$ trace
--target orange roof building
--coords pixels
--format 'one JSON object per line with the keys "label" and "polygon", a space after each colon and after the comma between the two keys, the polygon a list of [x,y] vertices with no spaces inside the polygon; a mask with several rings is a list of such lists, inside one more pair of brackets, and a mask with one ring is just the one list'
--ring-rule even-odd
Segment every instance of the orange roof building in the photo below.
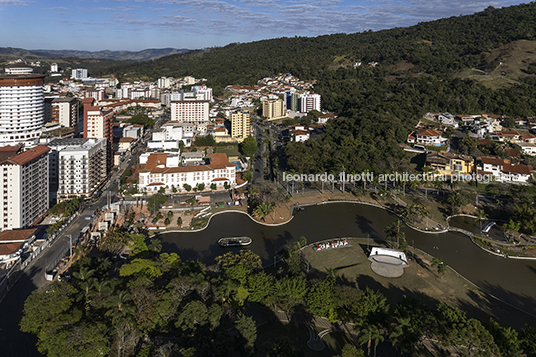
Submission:
{"label": "orange roof building", "polygon": [[209,155],[208,159],[209,163],[204,165],[194,164],[192,165],[183,163],[183,166],[175,166],[171,167],[167,166],[167,153],[158,153],[149,155],[146,163],[140,166],[138,171],[139,177],[138,185],[140,191],[154,192],[159,191],[162,187],[167,192],[173,192],[173,188],[180,192],[188,191],[187,188],[210,189],[222,189],[236,186],[236,164],[229,162],[226,154],[222,153],[217,153]]}

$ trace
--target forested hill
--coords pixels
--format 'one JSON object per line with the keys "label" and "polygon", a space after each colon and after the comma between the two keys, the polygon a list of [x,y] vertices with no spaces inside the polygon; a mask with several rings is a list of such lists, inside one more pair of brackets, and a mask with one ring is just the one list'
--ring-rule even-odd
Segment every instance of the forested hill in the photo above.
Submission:
{"label": "forested hill", "polygon": [[[452,113],[487,113],[523,116],[536,114],[536,77],[531,73],[536,73],[536,4],[531,3],[500,9],[489,8],[474,15],[455,17],[420,24],[407,28],[352,34],[339,34],[307,38],[282,38],[242,44],[234,44],[201,52],[192,52],[128,66],[117,73],[119,78],[132,79],[155,79],[161,76],[180,76],[189,75],[206,78],[217,94],[228,84],[252,84],[261,78],[280,73],[291,73],[305,80],[318,80],[314,90],[322,95],[322,107],[338,113],[342,118],[328,125],[323,136],[305,143],[290,143],[287,147],[290,168],[298,172],[313,173],[372,170],[383,171],[404,169],[407,162],[397,144],[404,141],[420,116],[429,111],[448,111]],[[460,73],[472,68],[484,74],[492,72],[507,54],[503,46],[520,42],[534,50],[525,50],[525,56],[534,55],[534,63],[524,60],[523,76],[505,83],[502,87],[486,86],[475,80],[466,79]],[[374,68],[364,65],[354,69],[352,63],[376,61],[380,64]]]}
{"label": "forested hill", "polygon": [[482,12],[467,16],[454,17],[423,23],[407,28],[399,28],[374,32],[329,35],[312,38],[299,37],[274,39],[242,44],[233,44],[220,48],[216,48],[195,56],[172,55],[145,63],[135,64],[130,67],[130,75],[147,76],[154,79],[161,75],[193,75],[211,79],[214,85],[224,86],[228,84],[251,84],[260,78],[281,72],[288,72],[305,79],[321,79],[327,70],[345,67],[356,61],[377,61],[384,66],[406,61],[416,66],[412,72],[441,73],[452,72],[467,67],[492,68],[497,61],[489,55],[492,50],[510,42],[521,39],[536,40],[536,3],[531,3],[500,9],[489,8]]}

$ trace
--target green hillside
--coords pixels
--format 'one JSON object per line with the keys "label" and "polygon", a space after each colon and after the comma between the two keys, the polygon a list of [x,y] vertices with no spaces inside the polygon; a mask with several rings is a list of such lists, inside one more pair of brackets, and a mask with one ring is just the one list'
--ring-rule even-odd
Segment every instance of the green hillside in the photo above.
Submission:
{"label": "green hillside", "polygon": [[[523,116],[536,114],[536,98],[534,69],[529,58],[523,58],[515,70],[504,74],[496,69],[502,61],[508,62],[508,45],[515,42],[526,47],[534,44],[536,39],[536,3],[531,3],[500,9],[489,8],[473,15],[456,17],[423,23],[407,28],[352,34],[339,34],[307,38],[282,38],[228,46],[161,58],[157,60],[129,65],[116,73],[119,78],[128,79],[191,75],[206,78],[217,94],[228,84],[252,84],[261,78],[280,73],[291,73],[305,80],[318,80],[315,91],[321,94],[323,108],[339,113],[343,118],[329,125],[321,138],[302,144],[291,143],[287,147],[290,168],[299,172],[358,171],[365,169],[384,171],[403,168],[407,163],[397,144],[405,140],[408,132],[422,115],[429,111],[448,111],[452,113],[490,113]],[[352,63],[359,62],[378,61],[380,66],[373,68],[363,65],[354,69]],[[493,77],[494,85],[482,84],[482,78],[475,80],[476,74]]]}

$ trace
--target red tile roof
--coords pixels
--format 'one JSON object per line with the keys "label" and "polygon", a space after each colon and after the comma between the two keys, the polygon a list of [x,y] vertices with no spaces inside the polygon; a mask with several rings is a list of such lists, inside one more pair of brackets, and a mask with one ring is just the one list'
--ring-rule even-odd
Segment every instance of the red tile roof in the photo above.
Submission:
{"label": "red tile roof", "polygon": [[433,129],[419,129],[421,130],[417,131],[416,135],[421,136],[441,136],[441,132],[438,131]]}
{"label": "red tile roof", "polygon": [[36,229],[26,229],[22,230],[8,230],[0,232],[0,241],[24,241],[30,237],[35,233]]}
{"label": "red tile roof", "polygon": [[478,159],[483,163],[486,164],[497,165],[501,165],[508,164],[511,162],[508,160],[504,160],[500,158],[496,157],[482,157]]}
{"label": "red tile roof", "polygon": [[7,160],[8,162],[20,165],[23,165],[28,162],[46,153],[51,150],[49,147],[43,145],[39,145],[35,147],[21,153]]}
{"label": "red tile roof", "polygon": [[17,251],[24,243],[22,242],[20,243],[4,243],[0,244],[0,255],[9,255]]}
{"label": "red tile roof", "polygon": [[502,171],[505,172],[512,173],[516,173],[526,175],[530,175],[532,170],[532,167],[523,165],[505,165],[502,167]]}

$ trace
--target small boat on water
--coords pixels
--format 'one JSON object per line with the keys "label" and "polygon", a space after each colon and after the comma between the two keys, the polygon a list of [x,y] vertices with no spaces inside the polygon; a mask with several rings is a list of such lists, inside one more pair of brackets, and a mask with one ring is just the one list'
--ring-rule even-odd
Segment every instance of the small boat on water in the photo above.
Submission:
{"label": "small boat on water", "polygon": [[250,237],[225,237],[227,238],[222,238],[218,240],[218,244],[223,247],[227,247],[246,246],[250,244],[251,244],[252,240]]}

